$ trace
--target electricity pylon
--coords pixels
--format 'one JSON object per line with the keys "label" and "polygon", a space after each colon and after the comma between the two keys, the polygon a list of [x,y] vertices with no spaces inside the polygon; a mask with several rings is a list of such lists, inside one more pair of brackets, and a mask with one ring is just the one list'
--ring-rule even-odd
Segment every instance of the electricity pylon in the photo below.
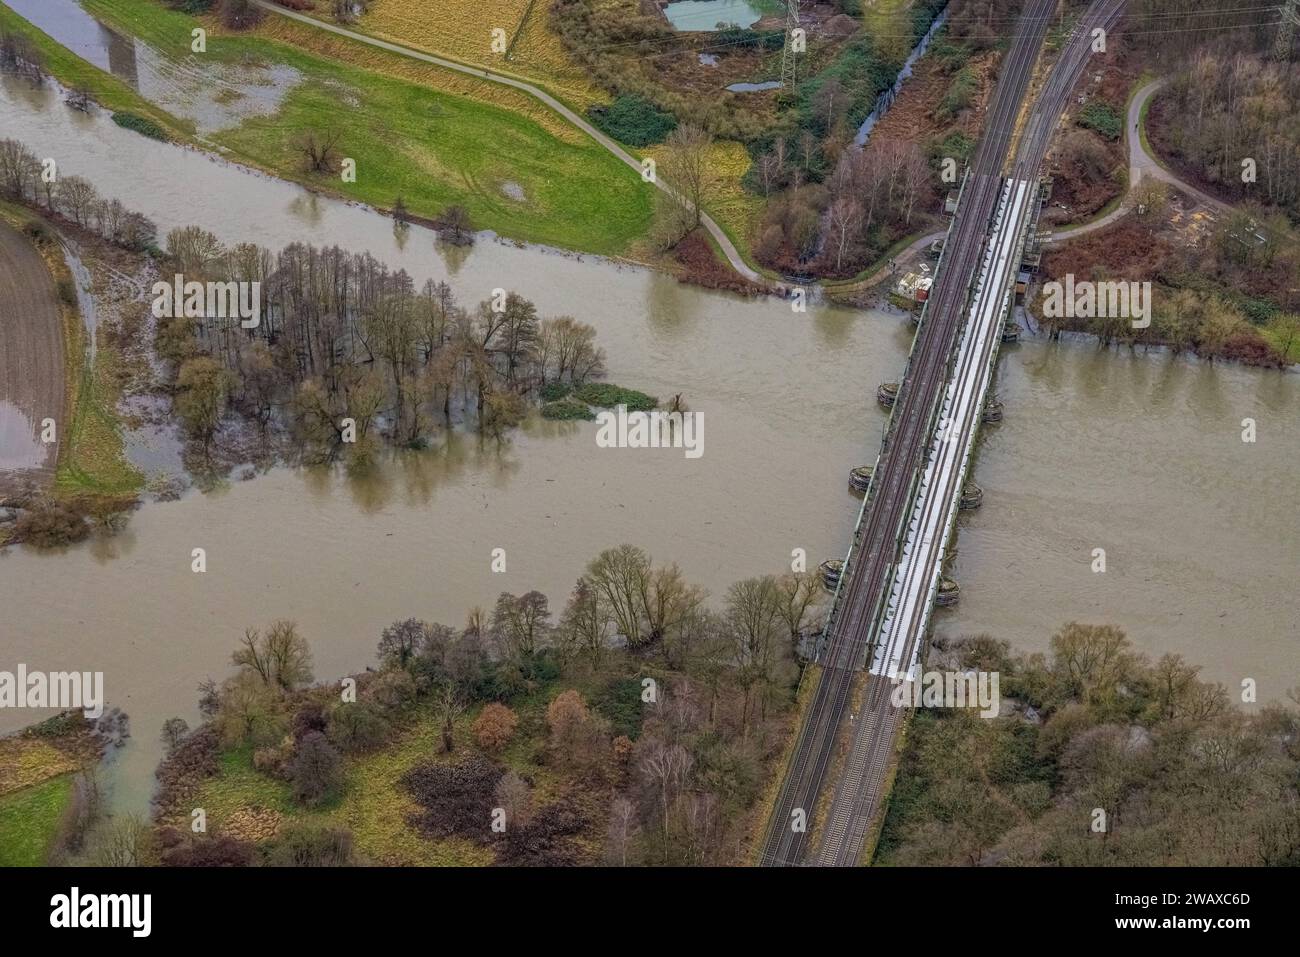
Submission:
{"label": "electricity pylon", "polygon": [[1298,10],[1298,0],[1286,0],[1285,4],[1279,8],[1282,18],[1276,38],[1273,53],[1274,59],[1283,60],[1289,56],[1291,50],[1295,28],[1300,22],[1300,10]]}
{"label": "electricity pylon", "polygon": [[[796,73],[796,61],[797,51],[791,48],[794,42],[795,32],[800,26],[799,15],[799,0],[786,0],[787,13],[781,72],[781,82],[783,91],[787,94],[792,94]],[[1293,5],[1296,0],[1291,0]]]}

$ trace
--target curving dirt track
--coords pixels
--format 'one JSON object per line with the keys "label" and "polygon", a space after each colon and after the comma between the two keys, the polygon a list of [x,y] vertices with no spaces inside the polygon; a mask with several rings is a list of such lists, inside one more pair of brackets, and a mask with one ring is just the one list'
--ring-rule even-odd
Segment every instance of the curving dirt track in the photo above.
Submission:
{"label": "curving dirt track", "polygon": [[40,444],[40,421],[47,417],[55,419],[61,433],[64,424],[64,358],[59,307],[55,284],[43,259],[27,238],[7,224],[0,221],[0,497],[16,492],[32,481],[45,485],[52,479],[57,457],[57,443]]}

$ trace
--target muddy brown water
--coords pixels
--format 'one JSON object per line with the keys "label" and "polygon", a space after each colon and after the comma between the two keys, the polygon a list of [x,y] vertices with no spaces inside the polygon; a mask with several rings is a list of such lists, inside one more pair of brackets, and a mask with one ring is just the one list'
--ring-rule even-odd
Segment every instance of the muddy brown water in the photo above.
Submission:
{"label": "muddy brown water", "polygon": [[[424,229],[396,236],[388,218],[176,147],[163,145],[62,106],[58,97],[0,86],[0,128],[168,228],[198,222],[228,241],[335,243],[407,269],[416,279],[447,278],[463,301],[475,302],[502,285],[535,299],[543,315],[571,314],[596,326],[615,382],[664,396],[680,391],[704,420],[704,456],[688,460],[680,450],[598,449],[593,424],[535,423],[500,447],[460,436],[425,454],[400,454],[364,482],[323,471],[284,469],[207,494],[143,506],[119,537],[54,554],[14,548],[0,554],[0,668],[104,670],[109,700],[132,715],[134,737],[112,770],[118,807],[142,807],[152,785],[161,722],[175,713],[194,721],[197,682],[228,673],[229,654],[245,627],[293,617],[312,644],[317,678],[331,678],[371,665],[380,628],[408,614],[458,624],[472,605],[489,606],[500,591],[543,590],[557,611],[586,561],[604,547],[633,541],[718,595],[736,578],[787,569],[793,548],[805,548],[811,563],[845,552],[858,505],[847,489],[848,469],[873,460],[884,420],[873,391],[903,368],[911,329],[897,314],[816,308],[801,316],[779,300],[750,301],[691,288],[644,269],[483,239],[471,250],[441,250]],[[987,431],[974,472],[987,493],[983,510],[963,516],[955,565],[963,602],[935,619],[941,633],[988,631],[1026,649],[1044,649],[1052,631],[1068,618],[1118,623],[1147,653],[1179,652],[1230,686],[1255,676],[1265,700],[1300,682],[1296,577],[1300,522],[1295,497],[1300,376],[1099,350],[1092,344],[1031,342],[1009,349],[999,374],[1007,421]],[[30,723],[31,712],[3,711],[0,732]],[[1107,572],[1091,573],[1092,548],[1107,549]],[[1259,441],[1242,443],[1240,421],[1255,418]],[[191,550],[206,549],[207,573],[191,572]],[[506,572],[490,571],[494,548],[506,549]]]}

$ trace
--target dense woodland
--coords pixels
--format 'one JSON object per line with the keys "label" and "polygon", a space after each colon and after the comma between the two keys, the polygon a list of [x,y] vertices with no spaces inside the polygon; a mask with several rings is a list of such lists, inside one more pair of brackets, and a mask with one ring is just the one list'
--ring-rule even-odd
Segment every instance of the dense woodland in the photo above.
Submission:
{"label": "dense woodland", "polygon": [[[920,709],[914,718],[880,842],[878,863],[901,865],[1230,866],[1300,866],[1300,700],[1293,691],[1290,700],[1243,712],[1223,686],[1199,680],[1199,669],[1172,654],[1153,662],[1136,653],[1119,628],[1069,623],[1052,638],[1050,654],[1012,654],[1007,643],[985,636],[962,639],[932,654],[930,667],[1000,671],[1004,716],[988,720],[967,709]],[[1105,813],[1104,829],[1094,830],[1098,807]]]}
{"label": "dense woodland", "polygon": [[[1200,50],[1192,58],[1187,67],[1176,74],[1157,111],[1161,119],[1159,141],[1163,154],[1170,156],[1191,173],[1193,181],[1232,202],[1252,202],[1285,212],[1293,222],[1300,223],[1300,72],[1293,63],[1269,61],[1259,52]],[[1252,159],[1256,166],[1251,182],[1243,178],[1243,160]]]}
{"label": "dense woodland", "polygon": [[[604,357],[591,326],[569,317],[541,318],[533,304],[518,294],[504,292],[471,308],[460,307],[447,283],[428,281],[419,289],[404,271],[393,271],[370,255],[295,243],[276,253],[245,243],[228,248],[197,226],[169,231],[164,244],[168,261],[186,277],[261,283],[263,319],[255,329],[243,329],[238,319],[162,319],[158,333],[159,353],[176,364],[177,409],[192,434],[207,446],[219,429],[226,400],[265,432],[281,422],[309,457],[332,457],[343,452],[354,467],[366,463],[380,438],[411,447],[423,447],[435,429],[468,417],[482,433],[498,437],[523,418],[528,400],[548,385],[577,385],[604,374]],[[344,419],[354,422],[355,438],[350,437]]]}
{"label": "dense woodland", "polygon": [[[434,728],[428,755],[416,757],[396,785],[415,802],[406,823],[430,842],[458,838],[487,849],[499,864],[744,864],[787,734],[797,678],[796,648],[804,632],[817,628],[823,593],[816,574],[765,576],[733,584],[717,607],[673,565],[655,564],[642,550],[626,544],[593,558],[557,616],[542,593],[501,594],[492,610],[473,609],[462,628],[410,619],[395,621],[378,638],[379,670],[361,675],[355,701],[338,684],[312,686],[310,644],[291,621],[249,630],[233,655],[234,675],[201,688],[205,724],[192,731],[175,718],[164,731],[171,752],[160,768],[159,833],[141,838],[141,859],[155,853],[170,864],[295,860],[301,863],[341,863],[384,857],[384,847],[356,848],[346,828],[313,828],[308,810],[341,806],[359,797],[346,786],[348,765],[389,747],[420,725]],[[304,816],[257,846],[216,828],[206,837],[180,834],[195,799],[231,760],[250,760],[258,774],[286,783]],[[492,830],[493,809],[504,809],[504,829]]]}

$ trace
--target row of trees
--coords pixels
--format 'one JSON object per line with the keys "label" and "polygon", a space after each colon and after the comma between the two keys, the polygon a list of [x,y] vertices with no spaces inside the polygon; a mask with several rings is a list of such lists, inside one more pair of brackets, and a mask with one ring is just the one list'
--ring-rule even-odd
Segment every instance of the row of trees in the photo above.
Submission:
{"label": "row of trees", "polygon": [[[1300,73],[1293,64],[1266,61],[1261,54],[1245,52],[1226,54],[1202,49],[1169,85],[1167,111],[1177,121],[1164,124],[1162,139],[1186,165],[1235,200],[1252,200],[1285,210],[1295,221],[1300,221],[1300,104]],[[1254,164],[1254,179],[1245,181],[1243,163],[1250,159]]]}
{"label": "row of trees", "polygon": [[771,152],[760,157],[756,168],[760,183],[773,176],[773,188],[787,179],[791,187],[770,200],[754,250],[764,263],[787,272],[806,272],[835,277],[855,274],[913,226],[914,218],[934,202],[934,173],[923,151],[914,143],[890,140],[873,140],[862,150],[843,150],[831,176],[822,183],[802,184],[799,167],[790,175],[783,175],[789,168],[784,142],[779,139]]}
{"label": "row of trees", "polygon": [[0,195],[11,201],[38,207],[94,232],[111,242],[133,251],[142,251],[154,245],[157,229],[153,222],[141,214],[127,209],[119,200],[102,198],[93,184],[80,176],[59,176],[56,167],[49,166],[24,144],[14,139],[0,139]]}

